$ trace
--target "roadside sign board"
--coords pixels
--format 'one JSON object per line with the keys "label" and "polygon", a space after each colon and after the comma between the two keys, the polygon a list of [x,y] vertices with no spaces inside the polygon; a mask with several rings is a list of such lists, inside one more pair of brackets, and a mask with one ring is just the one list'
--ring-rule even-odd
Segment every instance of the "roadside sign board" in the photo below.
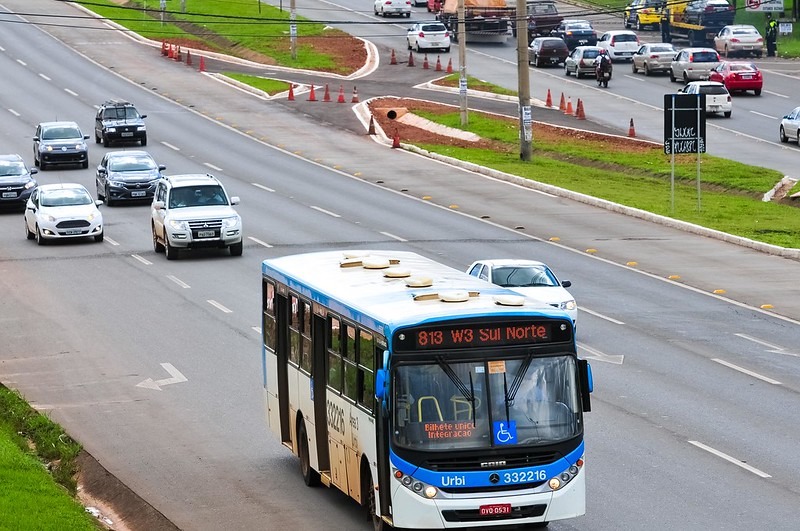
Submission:
{"label": "roadside sign board", "polygon": [[706,94],[664,94],[664,154],[706,153]]}
{"label": "roadside sign board", "polygon": [[783,0],[746,0],[746,12],[781,12],[785,11]]}

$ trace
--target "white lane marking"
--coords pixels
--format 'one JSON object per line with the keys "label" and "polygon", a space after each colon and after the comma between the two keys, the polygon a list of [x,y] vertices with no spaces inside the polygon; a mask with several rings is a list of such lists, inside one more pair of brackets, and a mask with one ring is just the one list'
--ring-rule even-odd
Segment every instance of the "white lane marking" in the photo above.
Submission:
{"label": "white lane marking", "polygon": [[761,380],[767,383],[775,385],[782,385],[781,382],[772,379],[736,365],[726,361],[717,358],[713,358],[712,361],[713,361],[737,371],[750,376]]}
{"label": "white lane marking", "polygon": [[773,345],[764,341],[746,335],[744,334],[738,333],[734,335],[753,342],[769,348],[770,349],[766,351],[769,352],[796,357],[800,357],[800,354],[792,352],[788,352],[784,347]]}
{"label": "white lane marking", "polygon": [[402,242],[407,242],[408,240],[392,234],[390,233],[381,231],[380,234],[399,241]]}
{"label": "white lane marking", "polygon": [[260,184],[256,183],[250,183],[254,186],[263,190],[270,192],[275,192],[275,190]]}
{"label": "white lane marking", "polygon": [[162,368],[170,374],[170,378],[163,379],[154,381],[152,378],[148,378],[135,386],[139,387],[147,388],[161,391],[161,386],[185,382],[189,380],[170,363],[161,363]]}
{"label": "white lane marking", "polygon": [[120,244],[114,240],[108,237],[104,236],[104,240],[110,244],[114,246],[119,246]]}
{"label": "white lane marking", "polygon": [[138,261],[145,265],[152,265],[152,262],[151,262],[140,256],[136,254],[132,254],[131,256]]}
{"label": "white lane marking", "polygon": [[9,112],[13,115],[17,117],[21,116],[20,115],[20,113],[19,113],[13,109],[8,109],[8,113]]}
{"label": "white lane marking", "polygon": [[259,239],[254,237],[248,236],[248,239],[252,240],[254,242],[267,248],[272,248],[273,246]]}
{"label": "white lane marking", "polygon": [[28,66],[26,65],[28,64],[23,61],[19,59],[17,59],[17,61],[20,65],[24,66]]}
{"label": "white lane marking", "polygon": [[4,52],[7,50],[4,47],[0,46],[0,52]]}
{"label": "white lane marking", "polygon": [[712,454],[755,474],[763,478],[770,478],[772,476],[739,460],[732,457],[722,452],[697,441],[691,441],[690,439],[689,443]]}
{"label": "white lane marking", "polygon": [[175,151],[180,151],[180,149],[176,146],[164,141],[162,141],[161,144]]}
{"label": "white lane marking", "polygon": [[592,359],[598,361],[615,364],[622,365],[624,360],[624,355],[616,355],[606,354],[598,350],[581,343],[578,343],[578,347],[586,352],[583,357],[587,359]]}
{"label": "white lane marking", "polygon": [[46,75],[42,73],[37,74],[43,79],[47,81],[51,81],[51,78],[50,78]]}
{"label": "white lane marking", "polygon": [[176,277],[172,275],[167,275],[166,278],[167,278],[178,285],[179,286],[185,289],[191,288],[189,287],[191,286]]}
{"label": "white lane marking", "polygon": [[216,301],[212,300],[207,300],[207,302],[221,311],[225,313],[231,313],[234,312]]}
{"label": "white lane marking", "polygon": [[647,81],[641,76],[637,75],[633,75],[626,74],[624,77],[635,80],[636,81],[643,82]]}
{"label": "white lane marking", "polygon": [[762,91],[767,94],[768,94],[779,97],[788,99],[789,97],[789,96],[782,94],[766,90]]}
{"label": "white lane marking", "polygon": [[586,307],[580,306],[579,308],[579,312],[585,312],[618,325],[624,325],[625,323],[600,313],[587,309]]}
{"label": "white lane marking", "polygon": [[215,171],[221,172],[223,171],[222,168],[219,167],[207,162],[202,163],[207,167],[208,167]]}
{"label": "white lane marking", "polygon": [[341,216],[332,212],[326,210],[319,207],[315,206],[312,205],[310,208],[331,216],[336,218],[340,218]]}
{"label": "white lane marking", "polygon": [[72,96],[77,97],[78,95],[79,94],[67,88],[66,88],[63,90]]}
{"label": "white lane marking", "polygon": [[774,120],[778,119],[778,117],[773,116],[759,112],[750,110],[750,113],[764,117],[769,119]]}
{"label": "white lane marking", "polygon": [[261,327],[255,326],[254,326],[250,328],[260,335],[262,332],[262,331]]}

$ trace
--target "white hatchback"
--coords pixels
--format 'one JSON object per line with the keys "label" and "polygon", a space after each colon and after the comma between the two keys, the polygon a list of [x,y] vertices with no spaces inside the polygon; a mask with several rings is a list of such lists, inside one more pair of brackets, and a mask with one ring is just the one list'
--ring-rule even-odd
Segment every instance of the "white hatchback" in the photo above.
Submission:
{"label": "white hatchback", "polygon": [[575,324],[577,320],[578,309],[574,298],[565,288],[570,287],[572,283],[568,280],[560,281],[549,267],[542,262],[531,260],[503,259],[477,260],[467,270],[468,274],[510,289],[521,294],[565,311]]}
{"label": "white hatchback", "polygon": [[407,41],[408,49],[418,52],[426,50],[434,50],[438,49],[449,53],[451,44],[450,34],[446,26],[442,23],[437,21],[432,22],[419,22],[411,26],[407,33]]}
{"label": "white hatchback", "polygon": [[597,46],[607,50],[612,60],[631,60],[634,54],[640,48],[640,42],[636,33],[630,30],[612,30],[604,33],[597,42]]}
{"label": "white hatchback", "polygon": [[37,187],[28,199],[24,216],[26,236],[29,240],[35,239],[39,245],[44,245],[50,241],[59,239],[92,238],[97,242],[102,242],[104,238],[102,214],[97,207],[104,202],[93,199],[85,187],[74,183],[64,183],[60,184],[44,184]]}
{"label": "white hatchback", "polygon": [[706,94],[706,113],[721,113],[728,119],[732,113],[732,99],[728,90],[722,83],[714,81],[694,81],[689,83],[677,92],[685,94]]}
{"label": "white hatchback", "polygon": [[404,16],[410,18],[412,5],[411,4],[411,0],[375,0],[374,5],[374,14],[384,17],[391,15]]}

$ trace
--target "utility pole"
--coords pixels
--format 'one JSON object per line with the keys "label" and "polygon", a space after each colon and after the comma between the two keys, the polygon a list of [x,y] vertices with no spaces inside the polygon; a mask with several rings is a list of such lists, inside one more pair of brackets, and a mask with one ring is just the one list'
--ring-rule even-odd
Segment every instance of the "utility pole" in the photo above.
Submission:
{"label": "utility pole", "polygon": [[525,0],[518,0],[515,19],[514,21],[516,30],[517,40],[518,82],[519,108],[519,118],[520,160],[530,162],[532,154],[532,117],[530,97],[530,74],[528,64],[528,24],[527,5]]}
{"label": "utility pole", "polygon": [[465,13],[464,0],[458,0],[457,9],[457,35],[459,51],[459,92],[460,110],[461,126],[464,127],[468,125],[467,96],[466,50]]}
{"label": "utility pole", "polygon": [[291,57],[293,61],[297,59],[296,43],[297,37],[296,12],[296,0],[291,0],[290,5],[290,33],[291,53]]}

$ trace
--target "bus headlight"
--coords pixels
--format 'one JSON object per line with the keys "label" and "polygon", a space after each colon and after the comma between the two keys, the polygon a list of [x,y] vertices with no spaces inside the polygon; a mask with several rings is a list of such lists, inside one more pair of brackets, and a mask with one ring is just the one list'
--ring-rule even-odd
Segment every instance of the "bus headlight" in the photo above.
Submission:
{"label": "bus headlight", "polygon": [[583,459],[581,457],[574,465],[570,466],[567,470],[552,478],[548,481],[548,485],[552,491],[561,489],[573,479],[580,471],[584,463]]}
{"label": "bus headlight", "polygon": [[432,498],[436,497],[437,492],[438,492],[436,488],[432,486],[429,486],[425,489],[424,493],[427,498]]}
{"label": "bus headlight", "polygon": [[393,469],[393,476],[405,487],[419,496],[430,499],[436,498],[438,495],[438,489],[433,486],[417,480],[411,476],[405,474],[401,471],[397,469]]}

